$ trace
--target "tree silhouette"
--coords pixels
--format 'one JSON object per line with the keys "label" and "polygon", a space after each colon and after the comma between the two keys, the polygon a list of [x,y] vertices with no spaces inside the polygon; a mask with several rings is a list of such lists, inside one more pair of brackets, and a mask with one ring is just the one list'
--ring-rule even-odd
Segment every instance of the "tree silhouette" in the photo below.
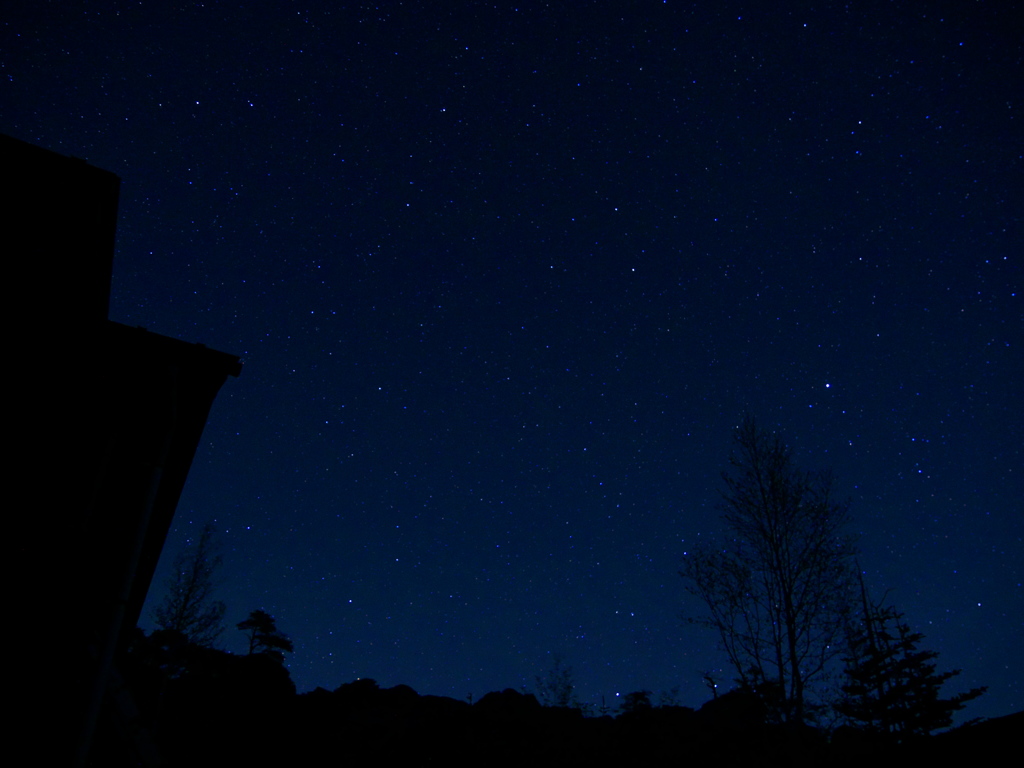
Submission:
{"label": "tree silhouette", "polygon": [[923,634],[911,632],[902,615],[895,608],[871,604],[861,577],[862,618],[859,624],[850,628],[846,681],[842,688],[845,695],[835,706],[838,712],[863,729],[888,735],[900,741],[950,726],[953,714],[986,691],[985,687],[976,688],[948,699],[940,699],[940,690],[946,681],[959,674],[960,670],[938,673],[934,661],[938,653],[917,649]]}
{"label": "tree silhouette", "polygon": [[226,607],[223,602],[211,599],[215,587],[214,576],[223,559],[216,553],[215,528],[211,523],[206,523],[197,543],[184,546],[174,560],[172,577],[168,580],[167,593],[163,601],[154,611],[154,620],[160,629],[178,631],[190,642],[198,646],[212,647],[223,630],[222,622]]}
{"label": "tree silhouette", "polygon": [[806,718],[808,688],[827,674],[831,662],[841,656],[843,635],[850,602],[853,546],[842,532],[847,519],[846,506],[833,500],[831,474],[803,472],[794,465],[791,452],[776,435],[762,429],[748,416],[735,433],[735,450],[729,460],[734,474],[722,473],[726,488],[721,509],[732,536],[726,545],[686,552],[681,570],[689,591],[702,600],[709,613],[689,621],[714,629],[743,686],[761,696],[780,720],[801,722]]}
{"label": "tree silhouette", "polygon": [[246,633],[249,643],[248,655],[263,654],[284,662],[284,652],[293,652],[293,645],[288,637],[277,629],[275,619],[269,614],[262,610],[257,609],[252,611],[247,619],[237,624],[237,628]]}
{"label": "tree silhouette", "polygon": [[652,709],[651,699],[651,692],[646,690],[640,690],[625,694],[620,705],[620,710],[622,714],[636,714],[648,711]]}
{"label": "tree silhouette", "polygon": [[572,707],[577,705],[574,693],[575,686],[572,667],[563,663],[563,657],[559,654],[553,654],[553,665],[544,676],[535,676],[536,696],[542,706],[559,707]]}

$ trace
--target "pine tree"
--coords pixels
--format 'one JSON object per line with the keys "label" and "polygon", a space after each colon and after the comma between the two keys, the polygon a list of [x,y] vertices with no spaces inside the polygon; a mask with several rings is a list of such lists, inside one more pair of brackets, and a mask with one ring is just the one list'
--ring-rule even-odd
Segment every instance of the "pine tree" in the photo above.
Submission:
{"label": "pine tree", "polygon": [[953,713],[984,693],[985,687],[976,688],[948,699],[939,698],[943,683],[961,673],[959,669],[937,674],[935,661],[938,653],[917,648],[924,635],[911,631],[902,614],[893,607],[883,607],[870,604],[861,578],[861,591],[863,618],[861,625],[850,630],[844,697],[835,705],[838,712],[860,727],[904,741],[951,725]]}
{"label": "pine tree", "polygon": [[236,625],[238,629],[246,633],[249,641],[248,655],[265,654],[283,663],[284,653],[293,651],[293,645],[290,639],[282,632],[277,629],[274,617],[262,610],[257,609],[251,612],[248,618]]}

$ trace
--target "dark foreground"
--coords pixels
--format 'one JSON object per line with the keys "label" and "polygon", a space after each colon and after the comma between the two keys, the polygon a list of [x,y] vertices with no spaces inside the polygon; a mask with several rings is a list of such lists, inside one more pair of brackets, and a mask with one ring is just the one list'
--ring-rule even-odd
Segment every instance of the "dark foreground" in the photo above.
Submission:
{"label": "dark foreground", "polygon": [[185,666],[171,658],[139,657],[126,670],[124,703],[111,709],[91,761],[93,765],[214,766],[336,766],[364,764],[443,766],[548,766],[711,765],[868,766],[911,764],[929,759],[944,764],[997,762],[1001,755],[1017,753],[1024,728],[1023,712],[903,745],[849,729],[840,729],[829,736],[810,727],[795,728],[769,724],[756,699],[739,691],[723,695],[696,710],[685,707],[645,707],[613,717],[586,717],[577,709],[542,707],[533,696],[509,689],[488,694],[473,704],[451,698],[419,695],[406,685],[383,690],[368,678],[348,683],[331,692],[321,689],[298,696],[284,666],[265,656],[244,657],[195,648]]}

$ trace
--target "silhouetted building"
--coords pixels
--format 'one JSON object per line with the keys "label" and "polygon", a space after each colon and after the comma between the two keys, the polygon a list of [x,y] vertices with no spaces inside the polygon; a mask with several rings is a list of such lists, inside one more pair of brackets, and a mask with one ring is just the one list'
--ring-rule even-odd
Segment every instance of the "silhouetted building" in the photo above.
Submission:
{"label": "silhouetted building", "polygon": [[54,766],[82,761],[110,681],[116,678],[116,661],[135,627],[213,399],[228,376],[238,376],[242,367],[237,357],[107,320],[120,180],[111,173],[0,134],[0,162],[5,190],[3,240],[12,332],[7,369],[16,386],[11,405],[15,427],[9,453],[16,456],[8,518],[14,522],[10,627],[20,635],[10,659],[15,666],[25,727],[14,732],[29,743],[33,762]]}

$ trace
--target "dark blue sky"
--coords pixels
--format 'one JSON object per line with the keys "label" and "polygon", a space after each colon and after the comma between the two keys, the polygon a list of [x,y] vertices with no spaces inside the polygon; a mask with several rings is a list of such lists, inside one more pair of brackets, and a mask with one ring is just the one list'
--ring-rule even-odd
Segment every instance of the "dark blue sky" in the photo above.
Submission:
{"label": "dark blue sky", "polygon": [[[278,0],[264,3],[24,3],[3,24],[0,131],[115,172],[123,179],[111,319],[242,355],[246,368],[218,396],[162,564],[212,519],[224,541],[223,597],[232,624],[262,606],[297,644],[288,666],[300,690],[335,687],[358,676],[456,697],[530,684],[558,652],[574,669],[583,699],[679,686],[682,704],[704,701],[701,671],[724,668],[712,637],[678,618],[689,604],[676,568],[687,545],[721,530],[716,505],[733,429],[746,411],[785,435],[805,468],[833,468],[850,506],[869,586],[895,603],[940,655],[940,668],[963,668],[957,687],[990,686],[968,712],[995,716],[1024,708],[1024,565],[1021,264],[1023,36],[1006,3],[793,3],[786,12],[753,3],[500,3],[355,5]],[[241,650],[241,634],[230,629],[225,646]]]}

